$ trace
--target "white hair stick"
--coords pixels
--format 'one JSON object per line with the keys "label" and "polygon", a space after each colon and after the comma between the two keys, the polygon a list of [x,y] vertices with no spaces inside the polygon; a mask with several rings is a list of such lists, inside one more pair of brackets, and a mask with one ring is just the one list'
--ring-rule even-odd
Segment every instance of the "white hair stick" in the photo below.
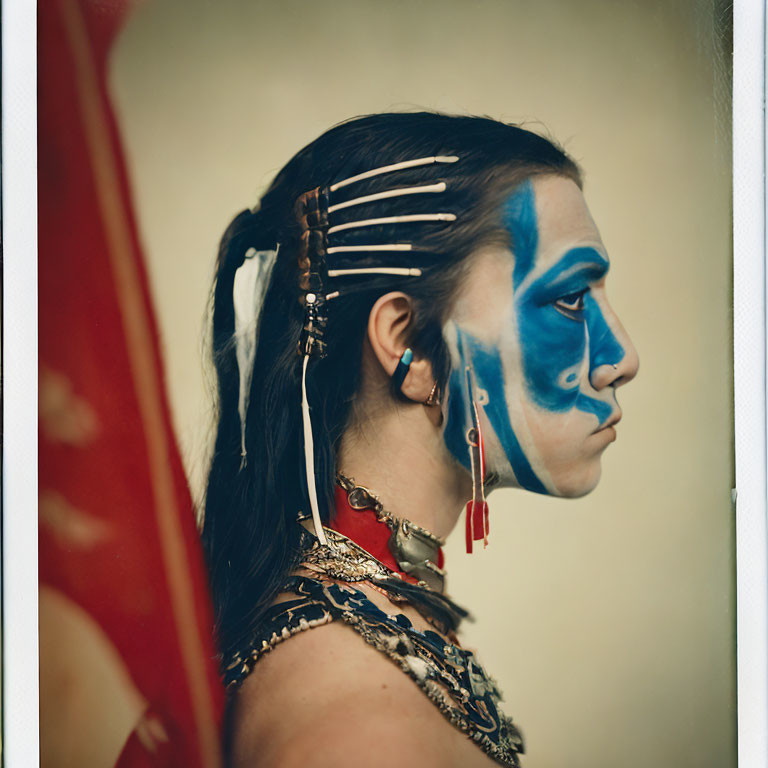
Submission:
{"label": "white hair stick", "polygon": [[409,242],[405,244],[391,244],[371,245],[349,246],[336,246],[327,248],[327,253],[330,254],[346,252],[397,251],[411,251],[413,247]]}
{"label": "white hair stick", "polygon": [[382,267],[380,268],[364,268],[342,269],[328,270],[328,277],[339,277],[355,275],[370,274],[381,274],[405,276],[418,277],[422,276],[422,270],[418,268],[392,268]]}
{"label": "white hair stick", "polygon": [[375,201],[395,197],[421,193],[437,193],[445,191],[447,187],[446,182],[440,182],[436,184],[390,190],[365,196],[329,206],[328,211],[329,214],[342,209]]}
{"label": "white hair stick", "polygon": [[385,217],[349,222],[328,228],[328,234],[351,229],[388,224],[412,222],[443,221],[456,221],[456,215],[449,213],[438,213],[434,214],[416,214]]}
{"label": "white hair stick", "polygon": [[330,186],[329,190],[333,192],[348,185],[376,176],[410,168],[438,163],[456,163],[460,158],[456,156],[433,156],[393,164],[377,168],[340,181]]}

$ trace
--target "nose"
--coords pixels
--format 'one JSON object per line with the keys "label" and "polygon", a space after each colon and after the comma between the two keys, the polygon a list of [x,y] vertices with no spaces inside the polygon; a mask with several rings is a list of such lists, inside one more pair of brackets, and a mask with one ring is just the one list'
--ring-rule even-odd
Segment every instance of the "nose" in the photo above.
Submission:
{"label": "nose", "polygon": [[593,388],[598,391],[608,386],[617,388],[633,380],[639,371],[639,357],[636,349],[629,336],[614,313],[604,305],[600,326],[590,330],[590,382]]}
{"label": "nose", "polygon": [[590,376],[590,382],[593,388],[598,391],[608,386],[615,389],[631,381],[637,374],[639,367],[639,358],[634,346],[630,341],[629,348],[625,348],[625,354],[618,363],[602,364],[592,370]]}

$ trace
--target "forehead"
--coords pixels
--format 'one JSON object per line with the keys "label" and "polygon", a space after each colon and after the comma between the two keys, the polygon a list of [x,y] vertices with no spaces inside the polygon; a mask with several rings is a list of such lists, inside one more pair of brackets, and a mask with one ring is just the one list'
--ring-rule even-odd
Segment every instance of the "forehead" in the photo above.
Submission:
{"label": "forehead", "polygon": [[505,226],[511,234],[514,254],[504,247],[488,246],[473,254],[472,267],[465,279],[450,319],[471,330],[481,339],[498,339],[513,321],[513,296],[515,286],[524,288],[538,277],[549,274],[556,280],[582,267],[597,264],[602,272],[607,268],[607,257],[597,229],[579,187],[572,180],[550,174],[527,181],[515,188],[504,203],[502,214]]}
{"label": "forehead", "polygon": [[602,257],[606,257],[604,246],[581,191],[573,180],[554,175],[548,175],[534,178],[523,183],[511,193],[504,206],[504,223],[511,235],[518,268],[528,271],[535,265],[540,269],[553,265],[567,252],[573,248],[586,247],[594,248]]}

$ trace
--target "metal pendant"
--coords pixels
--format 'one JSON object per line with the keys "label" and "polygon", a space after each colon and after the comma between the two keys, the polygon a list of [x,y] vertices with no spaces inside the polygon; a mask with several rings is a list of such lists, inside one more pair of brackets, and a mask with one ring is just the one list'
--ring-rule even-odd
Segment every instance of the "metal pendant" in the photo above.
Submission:
{"label": "metal pendant", "polygon": [[443,590],[445,574],[436,564],[438,549],[434,542],[404,520],[398,520],[389,539],[388,546],[400,568],[404,572],[424,582],[432,589],[439,592]]}

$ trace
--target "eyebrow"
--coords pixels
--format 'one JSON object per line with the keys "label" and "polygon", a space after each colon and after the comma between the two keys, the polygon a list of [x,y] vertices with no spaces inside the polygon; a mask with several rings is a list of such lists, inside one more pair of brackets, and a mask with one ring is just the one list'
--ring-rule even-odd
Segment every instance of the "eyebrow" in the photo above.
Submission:
{"label": "eyebrow", "polygon": [[550,273],[554,271],[558,272],[557,276],[548,284],[554,286],[577,278],[586,278],[592,281],[600,279],[609,271],[610,263],[595,248],[582,246],[570,249],[542,276],[545,280]]}
{"label": "eyebrow", "polygon": [[583,263],[566,270],[548,284],[551,288],[579,279],[585,279],[591,282],[598,280],[605,276],[609,269],[608,265],[602,265],[595,263]]}
{"label": "eyebrow", "polygon": [[608,271],[610,264],[595,248],[588,246],[580,246],[566,251],[544,274],[539,276],[527,290],[545,291],[545,298],[556,292],[577,291],[583,287],[585,281],[594,282],[603,278]]}

